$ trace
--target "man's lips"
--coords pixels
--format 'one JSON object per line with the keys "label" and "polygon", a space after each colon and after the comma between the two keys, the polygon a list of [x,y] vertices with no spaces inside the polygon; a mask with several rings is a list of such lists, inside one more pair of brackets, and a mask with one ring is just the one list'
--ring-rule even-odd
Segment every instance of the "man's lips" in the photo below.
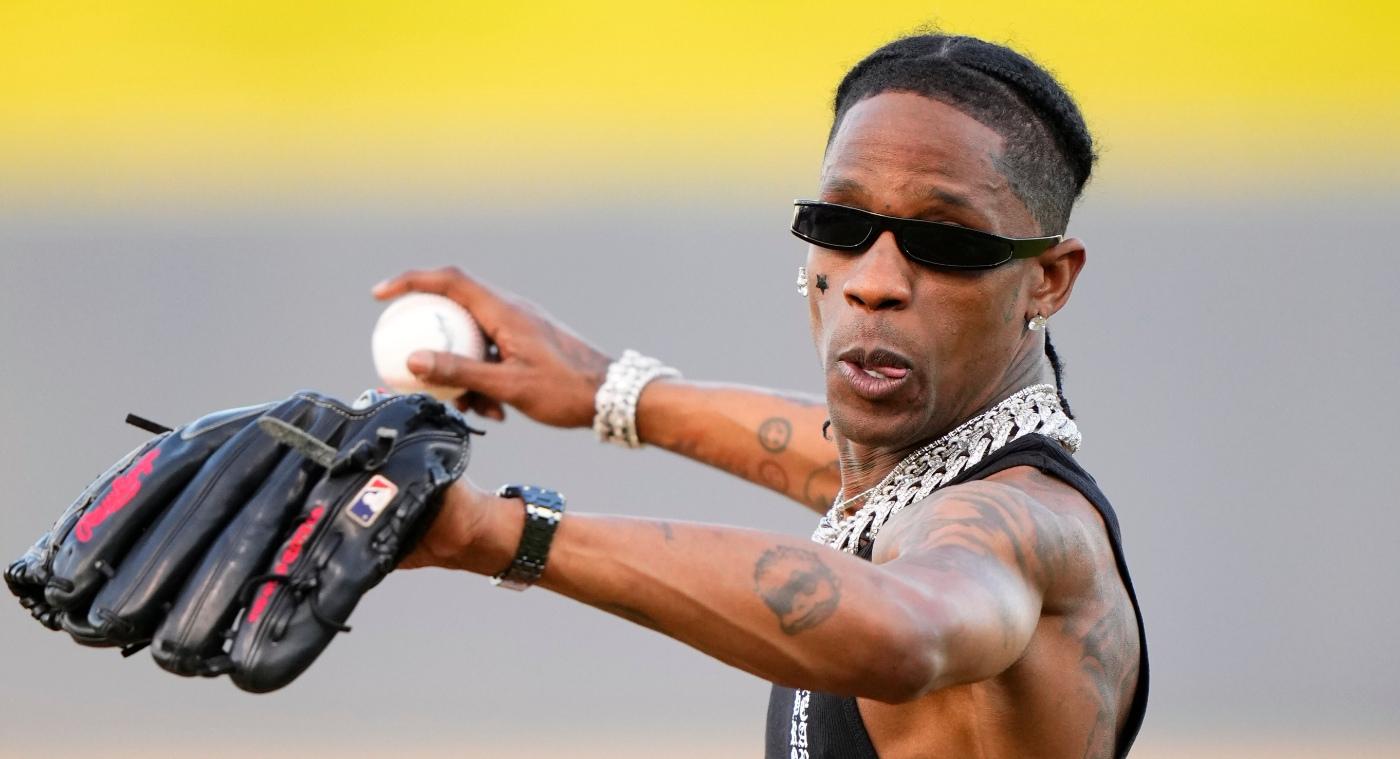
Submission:
{"label": "man's lips", "polygon": [[875,349],[868,351],[862,348],[851,348],[838,355],[837,367],[857,394],[872,400],[886,396],[896,391],[910,373],[912,365],[910,361],[901,355],[885,349]]}

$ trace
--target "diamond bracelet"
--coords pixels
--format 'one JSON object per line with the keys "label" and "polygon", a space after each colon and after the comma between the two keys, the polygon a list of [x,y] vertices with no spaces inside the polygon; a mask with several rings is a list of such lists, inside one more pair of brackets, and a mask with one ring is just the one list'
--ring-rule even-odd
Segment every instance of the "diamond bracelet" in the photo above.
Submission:
{"label": "diamond bracelet", "polygon": [[595,414],[593,428],[601,442],[611,442],[632,449],[641,447],[636,425],[636,409],[641,392],[648,383],[660,377],[680,377],[679,371],[656,360],[629,349],[609,366],[605,380],[595,396]]}

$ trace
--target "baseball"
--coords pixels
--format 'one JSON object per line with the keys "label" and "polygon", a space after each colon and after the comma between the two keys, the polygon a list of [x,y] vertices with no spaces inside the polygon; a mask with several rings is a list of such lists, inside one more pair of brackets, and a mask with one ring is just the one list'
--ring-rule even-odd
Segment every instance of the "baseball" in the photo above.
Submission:
{"label": "baseball", "polygon": [[378,375],[387,387],[402,393],[424,392],[442,400],[454,399],[464,391],[460,388],[426,384],[409,371],[406,364],[408,356],[419,349],[455,353],[478,361],[485,357],[486,339],[476,322],[466,309],[450,299],[436,294],[412,293],[394,300],[380,316],[372,334],[372,355]]}

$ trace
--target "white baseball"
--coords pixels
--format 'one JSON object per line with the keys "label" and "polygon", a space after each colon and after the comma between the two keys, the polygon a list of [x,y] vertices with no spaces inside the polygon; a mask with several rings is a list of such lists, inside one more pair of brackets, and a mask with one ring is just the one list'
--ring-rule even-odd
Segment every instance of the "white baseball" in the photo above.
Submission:
{"label": "white baseball", "polygon": [[442,400],[455,398],[464,392],[462,388],[426,384],[408,370],[407,357],[417,350],[448,352],[479,360],[485,357],[486,340],[478,325],[466,309],[450,299],[436,294],[412,293],[394,300],[380,316],[372,334],[372,352],[376,370],[386,386],[396,391],[405,393],[424,392]]}

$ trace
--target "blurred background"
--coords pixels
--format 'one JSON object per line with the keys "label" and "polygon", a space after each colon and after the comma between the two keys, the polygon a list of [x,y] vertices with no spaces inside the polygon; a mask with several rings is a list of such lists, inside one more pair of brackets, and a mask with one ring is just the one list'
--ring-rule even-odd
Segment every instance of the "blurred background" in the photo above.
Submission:
{"label": "blurred background", "polygon": [[[820,379],[793,279],[804,248],[786,232],[790,199],[814,193],[834,87],[846,69],[883,42],[926,23],[1015,45],[1052,69],[1077,97],[1101,146],[1102,161],[1070,228],[1087,242],[1090,261],[1071,304],[1050,325],[1068,365],[1067,391],[1086,437],[1080,457],[1117,505],[1148,628],[1154,682],[1137,757],[1400,756],[1400,659],[1395,650],[1400,519],[1393,463],[1400,270],[1392,225],[1400,209],[1400,6],[1390,2],[677,2],[667,3],[0,2],[0,12],[0,361],[9,392],[0,439],[0,555],[19,555],[86,483],[142,437],[120,422],[128,410],[174,425],[212,409],[280,397],[305,386],[348,398],[376,382],[369,357],[373,282],[407,268],[456,264],[535,300],[612,354],[633,347],[679,365],[688,376],[819,391]],[[0,603],[0,756],[578,756],[759,757],[768,685],[648,631],[545,592],[502,594],[477,577],[428,571],[391,576],[355,613],[354,626],[290,689],[254,698],[221,681],[181,681],[139,657],[79,648]],[[559,487],[578,510],[657,515],[807,534],[815,516],[781,498],[655,450],[628,452],[512,417],[480,444],[470,477],[486,486],[517,478]]]}

